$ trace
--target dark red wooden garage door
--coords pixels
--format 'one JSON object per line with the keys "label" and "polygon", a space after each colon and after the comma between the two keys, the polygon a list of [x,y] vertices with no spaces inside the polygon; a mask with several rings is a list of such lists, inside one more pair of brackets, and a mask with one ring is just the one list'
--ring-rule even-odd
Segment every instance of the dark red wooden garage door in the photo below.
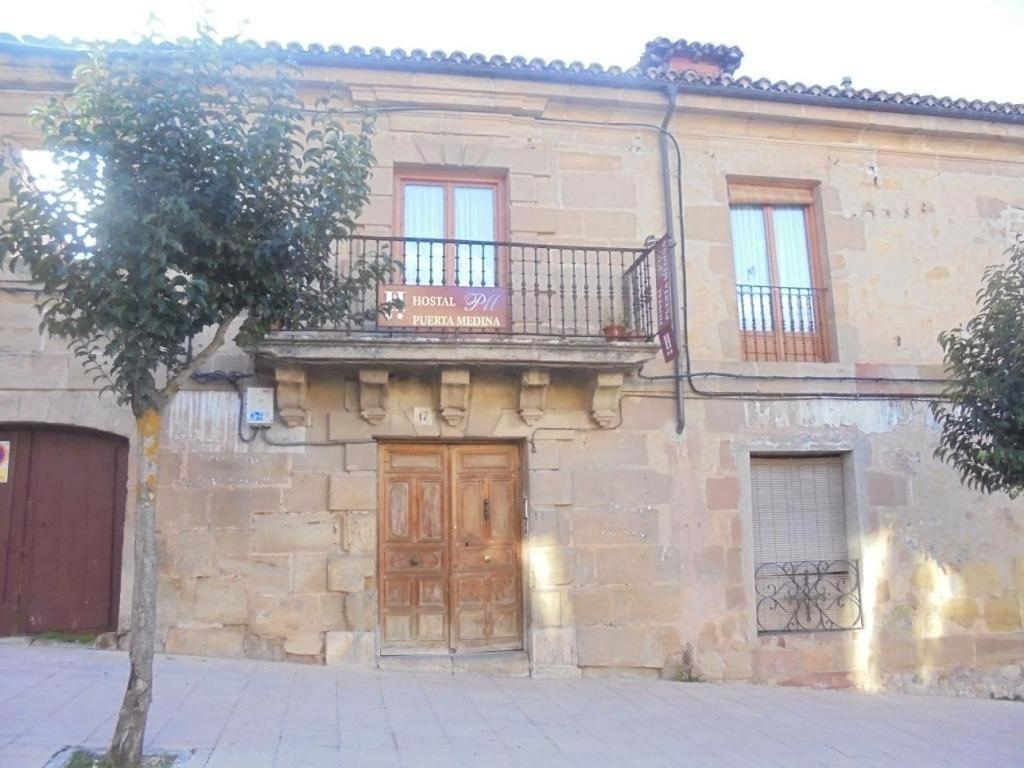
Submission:
{"label": "dark red wooden garage door", "polygon": [[127,467],[127,441],[122,438],[84,430],[0,425],[0,444],[9,443],[10,451],[7,482],[0,482],[0,635],[31,634],[54,631],[101,631],[116,628]]}

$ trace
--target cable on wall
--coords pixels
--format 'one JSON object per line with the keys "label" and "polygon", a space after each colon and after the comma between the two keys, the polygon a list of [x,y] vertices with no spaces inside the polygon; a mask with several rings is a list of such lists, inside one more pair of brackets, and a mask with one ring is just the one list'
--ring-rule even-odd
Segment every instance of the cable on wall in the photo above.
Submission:
{"label": "cable on wall", "polygon": [[325,447],[355,444],[367,444],[377,442],[372,439],[364,439],[329,441],[281,441],[275,440],[268,435],[270,426],[253,427],[251,435],[245,435],[244,430],[245,422],[244,405],[245,401],[240,382],[254,375],[240,371],[226,371],[217,370],[209,372],[197,372],[192,374],[191,378],[198,383],[205,384],[216,382],[225,382],[233,387],[237,395],[239,403],[238,422],[238,436],[241,442],[248,444],[253,442],[258,436],[268,445],[276,447]]}
{"label": "cable on wall", "polygon": [[241,442],[248,444],[253,442],[256,438],[259,430],[255,428],[248,436],[244,433],[243,428],[245,424],[244,411],[244,396],[239,382],[252,376],[252,374],[239,371],[226,372],[221,370],[206,372],[193,372],[190,378],[200,384],[206,384],[216,382],[224,382],[232,386],[238,396],[238,437]]}

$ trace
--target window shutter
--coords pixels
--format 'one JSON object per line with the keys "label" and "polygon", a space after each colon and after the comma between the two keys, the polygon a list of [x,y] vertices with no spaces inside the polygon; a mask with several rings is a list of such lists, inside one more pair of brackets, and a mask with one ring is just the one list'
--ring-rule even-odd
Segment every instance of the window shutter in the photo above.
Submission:
{"label": "window shutter", "polygon": [[754,550],[756,565],[772,562],[835,560],[848,558],[847,535],[844,500],[842,458],[833,456],[808,458],[752,458],[751,464]]}
{"label": "window shutter", "polygon": [[787,184],[754,183],[735,181],[730,181],[728,185],[729,201],[731,205],[747,204],[752,205],[802,205],[807,206],[814,204],[814,187],[807,185]]}

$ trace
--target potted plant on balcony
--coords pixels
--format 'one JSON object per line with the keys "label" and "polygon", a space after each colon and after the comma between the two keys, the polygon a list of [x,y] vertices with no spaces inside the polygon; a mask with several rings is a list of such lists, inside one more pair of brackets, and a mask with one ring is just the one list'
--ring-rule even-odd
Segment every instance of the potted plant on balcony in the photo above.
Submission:
{"label": "potted plant on balcony", "polygon": [[611,342],[624,340],[628,338],[629,334],[627,327],[620,319],[616,317],[613,313],[609,312],[605,317],[602,329],[602,333],[607,341]]}

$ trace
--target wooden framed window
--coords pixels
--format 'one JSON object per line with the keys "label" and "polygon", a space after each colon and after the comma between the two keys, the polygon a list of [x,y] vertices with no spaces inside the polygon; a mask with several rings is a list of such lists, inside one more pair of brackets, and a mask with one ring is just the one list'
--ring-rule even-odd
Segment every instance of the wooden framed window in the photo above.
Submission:
{"label": "wooden framed window", "polygon": [[404,239],[404,282],[410,285],[443,285],[473,287],[497,287],[505,284],[506,267],[503,250],[495,243],[504,237],[504,192],[502,179],[461,173],[407,171],[397,174],[397,230]]}
{"label": "wooden framed window", "polygon": [[744,358],[748,360],[801,361],[824,361],[829,359],[826,330],[826,303],[819,251],[813,223],[813,193],[808,187],[730,184],[730,214],[740,332],[742,336]]}
{"label": "wooden framed window", "polygon": [[842,456],[815,456],[751,458],[751,496],[758,632],[821,631],[859,628],[862,624],[859,584],[859,562],[849,556]]}

